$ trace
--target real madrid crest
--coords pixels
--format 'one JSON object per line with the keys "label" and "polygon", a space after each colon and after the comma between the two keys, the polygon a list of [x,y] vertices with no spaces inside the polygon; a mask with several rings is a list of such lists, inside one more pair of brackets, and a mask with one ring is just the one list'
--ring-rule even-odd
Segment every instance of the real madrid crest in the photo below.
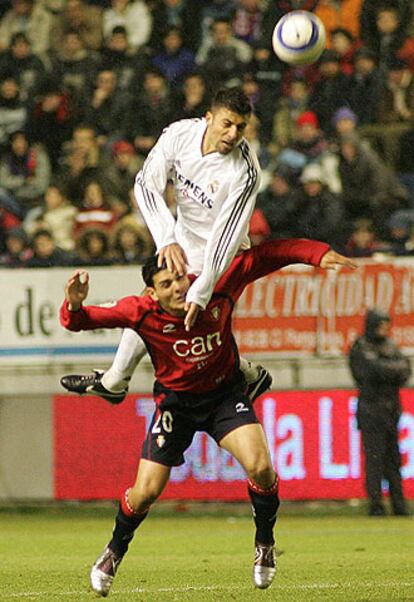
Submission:
{"label": "real madrid crest", "polygon": [[217,180],[215,180],[208,184],[207,189],[208,193],[211,194],[215,194],[217,191],[219,187],[219,181]]}
{"label": "real madrid crest", "polygon": [[163,447],[163,446],[165,443],[165,436],[163,435],[158,435],[156,439],[156,442],[159,448]]}

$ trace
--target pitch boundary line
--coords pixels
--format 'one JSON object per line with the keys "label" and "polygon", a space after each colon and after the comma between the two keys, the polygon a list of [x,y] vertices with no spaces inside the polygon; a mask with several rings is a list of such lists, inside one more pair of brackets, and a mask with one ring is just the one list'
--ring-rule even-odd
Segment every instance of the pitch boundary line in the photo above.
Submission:
{"label": "pitch boundary line", "polygon": [[[154,588],[144,588],[140,587],[127,589],[117,589],[111,590],[111,597],[129,594],[140,593],[150,594],[165,593],[210,592],[219,591],[223,590],[234,591],[253,590],[252,586],[193,586]],[[319,590],[340,589],[348,589],[354,586],[352,582],[342,583],[320,583],[298,584],[283,584],[275,582],[271,591]],[[4,599],[23,598],[29,597],[36,598],[68,597],[92,594],[92,590],[88,590],[61,592],[23,592],[6,594]],[[399,587],[414,587],[414,582],[389,582],[385,583],[367,582],[358,583],[358,587],[364,589],[373,587],[383,589]]]}

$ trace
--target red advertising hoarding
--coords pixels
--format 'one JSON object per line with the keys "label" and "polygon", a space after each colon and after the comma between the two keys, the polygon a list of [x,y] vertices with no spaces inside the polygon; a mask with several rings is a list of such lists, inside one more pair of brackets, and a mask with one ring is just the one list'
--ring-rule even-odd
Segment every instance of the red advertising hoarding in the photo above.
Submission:
{"label": "red advertising hoarding", "polygon": [[[351,390],[303,391],[274,392],[264,395],[256,402],[255,407],[265,429],[274,464],[281,481],[281,498],[292,500],[365,498],[360,434],[355,423],[356,392]],[[122,405],[112,406],[95,397],[84,397],[57,395],[54,399],[54,493],[56,499],[116,499],[134,480],[141,447],[154,407],[151,395],[130,394]],[[246,500],[246,486],[242,468],[205,433],[197,433],[191,446],[186,452],[186,464],[172,470],[171,479],[163,495],[164,499],[212,500]],[[402,471],[405,494],[414,499],[414,389],[403,389],[402,397],[404,411],[400,423],[400,445],[403,461]]]}
{"label": "red advertising hoarding", "polygon": [[241,354],[302,355],[310,354],[329,355],[340,355],[346,353],[354,339],[363,331],[363,322],[367,308],[376,306],[390,313],[393,322],[392,337],[402,349],[414,352],[414,266],[412,261],[401,260],[390,263],[376,263],[372,261],[362,261],[358,270],[325,271],[304,266],[287,268],[256,281],[247,288],[237,304],[234,322],[234,332]]}

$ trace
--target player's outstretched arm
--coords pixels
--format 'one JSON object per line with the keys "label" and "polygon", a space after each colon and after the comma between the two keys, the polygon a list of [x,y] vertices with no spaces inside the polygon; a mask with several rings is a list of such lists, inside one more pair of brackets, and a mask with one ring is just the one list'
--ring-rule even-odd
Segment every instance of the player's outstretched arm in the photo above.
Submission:
{"label": "player's outstretched arm", "polygon": [[329,269],[338,270],[342,267],[346,267],[351,269],[355,269],[359,266],[350,258],[342,255],[338,253],[331,249],[324,254],[320,262],[320,267],[324,269]]}
{"label": "player's outstretched arm", "polygon": [[87,297],[89,289],[89,274],[84,270],[78,269],[71,275],[66,284],[65,289],[65,297],[67,301],[69,311],[78,311],[82,303]]}
{"label": "player's outstretched arm", "polygon": [[180,276],[186,274],[188,261],[185,253],[181,246],[177,243],[172,243],[160,249],[158,256],[158,267],[161,267],[164,260],[165,260],[168,271],[175,272]]}

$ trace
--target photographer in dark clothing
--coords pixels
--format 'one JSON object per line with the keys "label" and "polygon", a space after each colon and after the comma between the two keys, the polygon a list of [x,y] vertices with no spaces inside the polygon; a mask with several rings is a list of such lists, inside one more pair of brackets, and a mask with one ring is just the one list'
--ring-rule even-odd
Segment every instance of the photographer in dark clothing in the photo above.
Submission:
{"label": "photographer in dark clothing", "polygon": [[365,456],[366,488],[370,502],[369,514],[375,516],[385,515],[385,510],[382,501],[381,481],[384,477],[388,482],[393,511],[395,515],[407,515],[408,513],[402,490],[400,468],[401,462],[398,444],[398,423],[401,413],[399,390],[409,379],[411,372],[409,361],[402,354],[395,344],[389,337],[391,322],[388,314],[375,309],[368,311],[365,324],[365,334],[357,339],[351,348],[349,357],[351,371],[359,390],[357,414],[358,427],[361,431]]}

